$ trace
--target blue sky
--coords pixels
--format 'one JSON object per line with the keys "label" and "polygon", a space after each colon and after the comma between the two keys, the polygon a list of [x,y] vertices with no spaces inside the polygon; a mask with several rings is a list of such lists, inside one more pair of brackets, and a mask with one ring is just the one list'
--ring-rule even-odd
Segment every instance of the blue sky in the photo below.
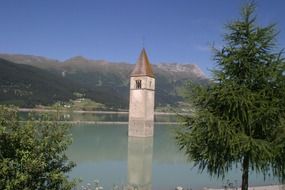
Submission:
{"label": "blue sky", "polygon": [[[209,46],[213,43],[218,47],[223,46],[222,35],[225,31],[224,25],[229,22],[239,17],[240,7],[247,1],[243,0],[120,0],[0,0],[1,5],[0,18],[0,53],[32,54],[62,60],[79,55],[92,59],[102,59],[110,61],[135,63],[142,47],[142,41],[144,37],[144,45],[152,63],[172,62],[183,63],[195,63],[209,76],[209,70],[215,66]],[[256,0],[258,21],[263,24],[277,23],[279,32],[278,43],[280,48],[285,48],[285,0]]]}

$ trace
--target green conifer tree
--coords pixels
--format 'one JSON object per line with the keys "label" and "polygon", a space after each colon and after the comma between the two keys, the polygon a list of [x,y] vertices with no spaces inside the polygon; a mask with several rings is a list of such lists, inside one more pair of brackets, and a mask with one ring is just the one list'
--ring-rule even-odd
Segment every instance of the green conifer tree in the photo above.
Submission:
{"label": "green conifer tree", "polygon": [[263,27],[258,25],[254,14],[255,8],[255,3],[250,3],[242,7],[241,18],[232,22],[226,26],[227,32],[224,36],[225,46],[220,50],[215,50],[215,55],[214,59],[218,65],[213,71],[213,79],[212,84],[206,87],[192,87],[191,98],[195,111],[187,118],[187,125],[178,131],[177,136],[178,143],[181,149],[185,150],[188,157],[202,170],[206,170],[212,175],[224,177],[232,167],[240,164],[242,171],[242,190],[248,190],[248,175],[250,170],[267,175],[272,170],[273,175],[284,181],[285,174],[285,66],[283,57],[281,52],[276,53],[276,34],[275,25],[271,25]]}

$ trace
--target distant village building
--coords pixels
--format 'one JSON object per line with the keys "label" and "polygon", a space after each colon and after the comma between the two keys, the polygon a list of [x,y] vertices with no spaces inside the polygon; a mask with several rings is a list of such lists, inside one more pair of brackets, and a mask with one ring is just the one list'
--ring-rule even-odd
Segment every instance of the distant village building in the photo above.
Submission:
{"label": "distant village building", "polygon": [[151,65],[148,59],[145,49],[143,48],[137,63],[134,69],[131,74],[130,79],[130,91],[129,114],[129,120],[128,135],[136,137],[146,137],[153,136],[154,116],[154,107],[155,85],[155,80]]}
{"label": "distant village building", "polygon": [[62,71],[62,77],[65,77],[66,75],[66,71]]}

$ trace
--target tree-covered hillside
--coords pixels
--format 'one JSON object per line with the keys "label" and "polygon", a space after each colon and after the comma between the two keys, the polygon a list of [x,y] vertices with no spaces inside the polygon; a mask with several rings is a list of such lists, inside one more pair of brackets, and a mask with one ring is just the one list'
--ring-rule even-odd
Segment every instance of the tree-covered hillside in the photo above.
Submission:
{"label": "tree-covered hillside", "polygon": [[18,106],[25,107],[32,107],[36,105],[41,104],[46,105],[54,103],[56,101],[67,101],[73,97],[73,93],[75,90],[76,85],[73,84],[73,82],[66,80],[61,77],[57,75],[41,69],[27,65],[20,64],[16,64],[6,60],[0,58],[0,104],[14,104]]}
{"label": "tree-covered hillside", "polygon": [[[0,81],[1,91],[0,104],[15,104],[22,107],[32,107],[36,105],[49,105],[59,101],[65,102],[69,100],[79,98],[75,94],[80,94],[84,97],[105,105],[111,109],[127,109],[129,97],[129,76],[135,64],[121,63],[112,63],[105,61],[97,61],[91,60],[78,56],[67,60],[63,62],[58,61],[36,56],[18,55],[0,54],[0,57],[5,58],[0,60]],[[183,64],[163,64],[153,65],[156,81],[156,107],[177,106],[179,102],[183,101],[182,90],[186,82],[190,80],[195,83],[202,83],[207,81],[203,74],[196,65],[188,64]]]}

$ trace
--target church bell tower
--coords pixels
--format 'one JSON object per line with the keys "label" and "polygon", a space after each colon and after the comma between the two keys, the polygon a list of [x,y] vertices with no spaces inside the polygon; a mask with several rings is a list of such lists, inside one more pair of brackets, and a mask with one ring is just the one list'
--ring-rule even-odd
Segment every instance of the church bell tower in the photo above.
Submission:
{"label": "church bell tower", "polygon": [[143,48],[140,55],[135,67],[130,76],[130,90],[129,113],[129,118],[128,135],[136,137],[148,137],[153,136],[154,116],[154,106],[155,84],[155,80],[151,65],[148,59],[145,49]]}

